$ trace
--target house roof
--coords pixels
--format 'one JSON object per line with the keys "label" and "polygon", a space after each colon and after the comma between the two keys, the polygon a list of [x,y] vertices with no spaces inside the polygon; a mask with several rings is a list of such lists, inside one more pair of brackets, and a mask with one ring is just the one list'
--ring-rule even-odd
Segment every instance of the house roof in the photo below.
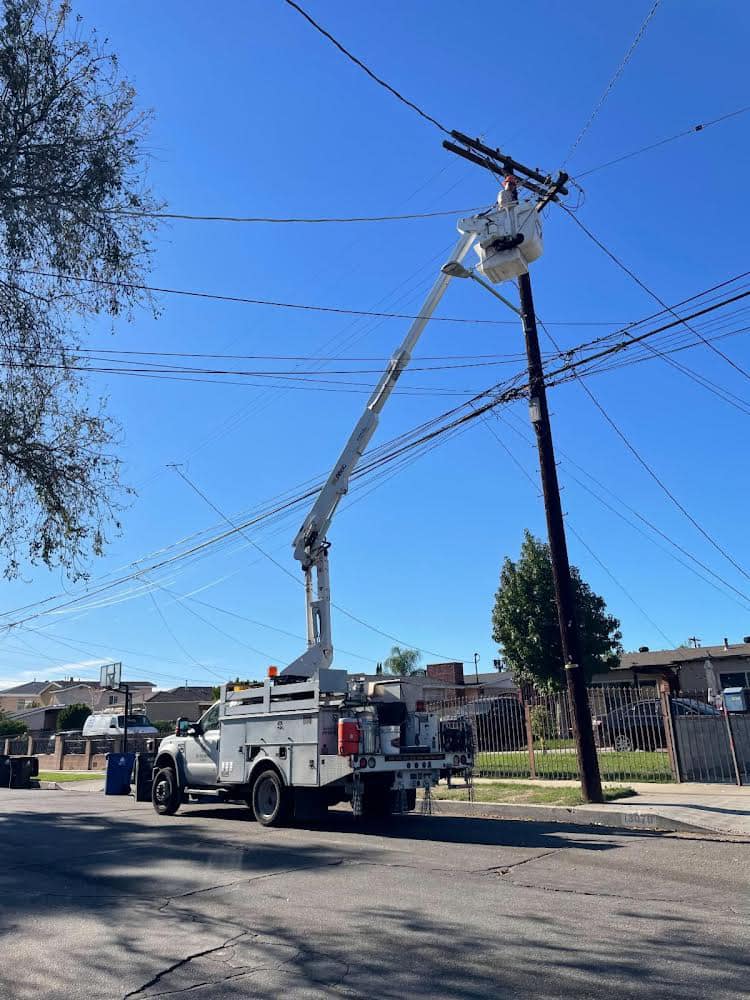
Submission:
{"label": "house roof", "polygon": [[213,700],[213,688],[210,686],[181,686],[173,689],[157,692],[147,699],[149,706],[153,703],[167,703],[191,701],[195,701],[200,702]]}
{"label": "house roof", "polygon": [[27,721],[36,716],[48,713],[59,713],[64,706],[42,706],[35,708],[16,711],[7,713],[10,718],[20,721]]}
{"label": "house roof", "polygon": [[477,684],[488,686],[499,686],[516,687],[511,674],[508,672],[502,672],[496,670],[489,672],[480,672],[477,679],[477,675],[470,672],[466,673],[464,679],[464,686],[476,686]]}
{"label": "house roof", "polygon": [[[61,690],[82,686],[97,689],[101,687],[100,681],[87,679],[71,679],[70,678],[60,681],[46,683],[49,685],[54,683]],[[145,686],[155,687],[154,682],[143,680],[130,680],[126,679],[121,683],[126,684],[132,687],[147,687]]]}
{"label": "house roof", "polygon": [[45,688],[49,686],[51,681],[33,681],[22,684],[0,691],[0,695],[35,695],[41,693]]}
{"label": "house roof", "polygon": [[641,668],[677,666],[686,663],[704,661],[708,659],[723,660],[735,658],[750,658],[750,643],[727,644],[729,645],[689,647],[682,646],[675,649],[625,653],[621,658],[619,666],[614,670],[629,670]]}

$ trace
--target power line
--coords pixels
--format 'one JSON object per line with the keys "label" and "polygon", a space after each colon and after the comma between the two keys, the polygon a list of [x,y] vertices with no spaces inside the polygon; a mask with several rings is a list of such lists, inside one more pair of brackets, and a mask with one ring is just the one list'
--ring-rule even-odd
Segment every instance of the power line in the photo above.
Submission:
{"label": "power line", "polygon": [[[300,494],[282,497],[276,504],[245,520],[241,524],[204,539],[173,555],[165,555],[168,549],[162,550],[163,556],[147,568],[138,563],[132,572],[105,582],[73,599],[66,592],[4,613],[3,618],[20,613],[23,617],[4,625],[6,629],[52,612],[65,609],[140,577],[145,572],[151,573],[181,561],[193,558],[245,529],[296,508],[306,500],[317,494],[321,484],[317,483]],[[438,438],[449,435],[480,415],[504,403],[522,397],[527,390],[520,374],[505,383],[506,388],[496,385],[475,395],[471,400],[441,414],[375,450],[369,461],[356,472],[355,478],[360,479],[386,464],[397,461],[408,452],[425,447]],[[554,376],[565,376],[581,365],[621,350],[632,341],[614,345],[590,357],[562,366],[550,374]],[[45,606],[61,598],[67,599],[44,610]],[[484,400],[480,406],[474,406],[479,400]],[[641,337],[654,335],[655,330]],[[380,632],[390,638],[395,638],[389,634]]]}
{"label": "power line", "polygon": [[344,55],[367,74],[372,80],[388,91],[401,102],[413,110],[424,119],[431,123],[446,135],[450,135],[450,131],[436,119],[426,112],[416,104],[407,98],[376,74],[364,63],[347,49],[329,32],[317,22],[298,4],[292,0],[285,0],[286,3],[294,9],[303,17],[321,34],[325,37]]}
{"label": "power line", "polygon": [[[83,282],[112,287],[233,303],[306,311],[386,319],[414,320],[424,318],[420,315],[389,312],[382,312],[287,302],[175,288],[154,286],[129,282],[29,269],[18,269],[18,273],[73,283]],[[431,322],[451,322],[465,324],[488,325],[507,325],[507,321],[431,316]]]}
{"label": "power line", "polygon": [[[621,492],[616,493],[604,484],[563,450],[558,449],[564,460],[561,464],[566,476],[583,489],[600,504],[643,536],[650,544],[654,545],[685,568],[726,597],[728,596],[746,610],[750,609],[750,597],[744,593],[701,561],[689,550],[675,540],[622,498]],[[642,527],[632,521],[572,472],[570,466],[572,466],[589,479],[647,527],[698,567],[708,573],[709,577],[704,576],[692,566],[646,533]],[[534,447],[533,442],[513,424],[506,424],[530,446]],[[726,594],[714,580],[719,582],[732,593]],[[496,420],[502,420],[499,411],[495,411]]]}
{"label": "power line", "polygon": [[[674,316],[679,319],[676,312],[669,306],[649,287],[584,225],[579,218],[566,207],[562,206],[568,215],[579,227],[604,253],[646,293]],[[684,320],[681,320],[683,324],[697,336],[704,344],[745,378],[750,380],[750,374],[743,368],[707,340]]]}
{"label": "power line", "polygon": [[399,221],[428,219],[447,216],[459,216],[480,211],[482,206],[478,207],[405,214],[370,216],[332,217],[275,217],[211,215],[169,212],[130,211],[122,209],[110,210],[108,214],[170,220],[231,223],[240,224],[345,224],[393,222]]}
{"label": "power line", "polygon": [[[367,628],[400,644],[406,645],[443,659],[443,654],[435,653],[431,651],[406,642],[384,631],[336,604],[331,601],[331,606],[343,614]],[[231,526],[235,527],[233,523],[225,513],[188,477],[182,471],[177,465],[171,466],[185,483]],[[304,587],[303,581],[284,566],[247,536],[243,531],[239,532],[267,559],[282,572],[293,580],[296,584]]]}
{"label": "power line", "polygon": [[[592,402],[626,447],[642,467],[677,508],[712,546],[746,578],[750,581],[750,575],[697,520],[685,507],[636,448],[581,378],[574,375]],[[560,350],[556,341],[537,315],[537,320],[555,348]]]}
{"label": "power line", "polygon": [[660,4],[660,0],[656,0],[646,16],[630,46],[587,120],[565,156],[563,166],[567,163],[589,129],[615,85],[618,81],[644,35],[649,24]]}
{"label": "power line", "polygon": [[[566,523],[568,528],[574,535],[608,576],[659,634],[672,646],[675,646],[672,641],[649,615],[585,541],[572,524],[569,517],[566,517]],[[489,423],[489,418],[485,418],[485,424],[492,435],[528,481],[538,495],[538,485],[525,467],[516,457],[511,450]],[[495,415],[499,420],[499,415],[496,411]]]}
{"label": "power line", "polygon": [[196,665],[206,672],[212,673],[216,676],[222,676],[194,657],[178,638],[169,625],[156,599],[152,589],[146,591],[166,631],[183,654]]}
{"label": "power line", "polygon": [[746,106],[703,123],[699,123],[679,132],[605,162],[576,174],[575,178],[579,180],[591,174],[607,168],[684,137],[697,134],[712,126],[746,113],[750,110],[750,106]]}

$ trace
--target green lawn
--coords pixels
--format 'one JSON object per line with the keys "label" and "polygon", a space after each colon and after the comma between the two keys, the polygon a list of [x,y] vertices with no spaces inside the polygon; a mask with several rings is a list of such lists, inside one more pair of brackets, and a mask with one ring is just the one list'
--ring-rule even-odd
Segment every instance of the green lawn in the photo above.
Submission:
{"label": "green lawn", "polygon": [[[631,780],[669,782],[673,780],[667,752],[650,751],[614,752],[599,753],[599,765],[602,778],[606,780]],[[495,777],[531,777],[528,754],[525,750],[504,752],[485,752],[477,754],[475,760],[475,772],[478,776]],[[543,753],[537,750],[535,754],[536,777],[545,778],[578,778],[577,758],[574,752],[553,752]]]}
{"label": "green lawn", "polygon": [[[572,806],[580,805],[583,801],[580,789],[571,787],[543,787],[511,782],[495,782],[474,785],[474,801],[492,803],[517,804],[538,804]],[[458,788],[450,789],[443,786],[438,786],[431,792],[434,799],[467,801],[467,790]],[[610,801],[634,794],[633,789],[626,787],[604,788],[604,801]]]}
{"label": "green lawn", "polygon": [[61,771],[40,771],[38,775],[38,780],[43,781],[66,782],[89,780],[104,779],[104,771],[94,771],[82,773]]}

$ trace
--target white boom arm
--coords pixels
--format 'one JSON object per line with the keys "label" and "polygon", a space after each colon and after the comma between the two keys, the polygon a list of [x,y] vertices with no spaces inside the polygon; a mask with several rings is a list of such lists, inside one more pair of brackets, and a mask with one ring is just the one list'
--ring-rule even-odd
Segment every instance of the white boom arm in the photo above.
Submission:
{"label": "white boom arm", "polygon": [[[301,563],[305,576],[308,649],[284,670],[284,674],[309,678],[317,669],[330,667],[333,657],[331,626],[330,591],[327,532],[339,503],[348,490],[350,478],[378,425],[380,413],[404,370],[409,364],[414,347],[448,287],[452,275],[443,271],[430,291],[417,319],[411,325],[401,345],[392,356],[386,369],[368,401],[365,410],[349,438],[336,464],[293,542],[294,556]],[[462,234],[450,258],[451,262],[461,262],[476,238],[476,232]],[[313,568],[316,573],[316,598],[313,598]]]}

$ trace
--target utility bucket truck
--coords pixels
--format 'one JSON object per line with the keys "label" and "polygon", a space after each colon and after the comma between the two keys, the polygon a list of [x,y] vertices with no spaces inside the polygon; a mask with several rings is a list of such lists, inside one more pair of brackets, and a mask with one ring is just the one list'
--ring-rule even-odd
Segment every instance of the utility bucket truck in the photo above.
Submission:
{"label": "utility bucket truck", "polygon": [[349,800],[356,815],[386,815],[415,809],[417,788],[427,792],[443,777],[470,774],[474,762],[471,725],[464,719],[441,720],[418,705],[411,712],[402,698],[387,694],[390,687],[331,668],[333,653],[327,532],[357,464],[378,426],[379,416],[453,276],[472,276],[461,262],[476,241],[480,273],[495,283],[518,276],[542,253],[540,221],[533,206],[518,201],[514,186],[507,183],[495,207],[458,223],[460,239],[399,348],[395,351],[327,480],[293,542],[294,555],[304,570],[308,648],[279,674],[273,667],[264,681],[248,685],[223,685],[219,699],[196,724],[179,719],[175,734],[161,741],[154,766],[152,801],[157,812],[168,816],[191,798],[213,796],[225,801],[246,801],[261,824],[275,825],[311,809]]}

